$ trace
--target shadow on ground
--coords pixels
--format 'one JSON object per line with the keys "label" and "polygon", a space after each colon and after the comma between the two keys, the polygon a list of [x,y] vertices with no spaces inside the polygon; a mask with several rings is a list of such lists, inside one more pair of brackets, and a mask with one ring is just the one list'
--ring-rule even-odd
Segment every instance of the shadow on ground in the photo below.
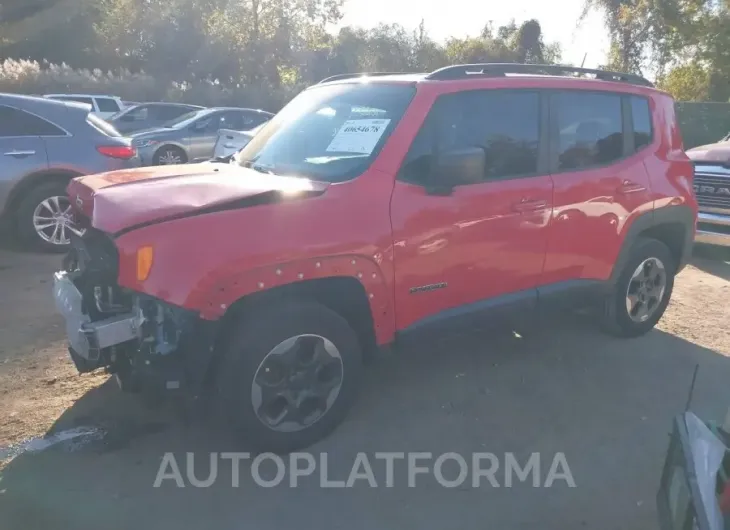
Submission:
{"label": "shadow on ground", "polygon": [[[477,333],[386,356],[368,367],[362,397],[348,419],[333,435],[309,450],[317,457],[317,471],[291,488],[289,468],[282,483],[269,489],[254,484],[249,462],[240,463],[240,488],[232,487],[231,460],[218,460],[217,479],[209,488],[194,488],[187,477],[186,452],[194,454],[197,479],[205,479],[210,471],[209,453],[240,450],[237,441],[200,423],[185,425],[168,406],[150,410],[131,397],[118,394],[110,383],[88,393],[56,421],[56,429],[92,424],[107,427],[115,443],[94,444],[73,453],[56,450],[19,456],[2,472],[0,484],[0,527],[10,529],[126,529],[138,527],[161,529],[237,528],[276,529],[297,527],[367,529],[579,528],[637,530],[656,527],[654,499],[672,418],[684,408],[694,366],[701,365],[692,408],[706,418],[721,418],[730,399],[730,361],[721,355],[657,330],[637,340],[608,339],[580,321],[552,319],[521,339],[508,334]],[[540,452],[541,487],[556,453],[563,452],[577,487],[571,488],[561,479],[548,489],[521,482],[506,488],[506,475],[496,472],[500,488],[490,487],[485,479],[480,488],[472,488],[470,475],[459,488],[445,489],[429,475],[418,475],[415,488],[409,488],[406,462],[395,461],[393,487],[387,488],[384,463],[373,456],[379,452],[402,452],[459,453],[469,461],[473,452],[512,453],[523,465],[532,452]],[[329,480],[347,480],[358,452],[366,453],[379,487],[371,487],[362,479],[352,489],[320,488],[321,453],[327,453]],[[182,489],[167,479],[158,489],[153,487],[164,453],[173,452],[185,481]],[[275,474],[274,466],[261,466],[260,475],[270,480]],[[444,476],[453,479],[459,474],[456,466],[444,466]],[[422,463],[432,469],[434,459]]]}
{"label": "shadow on ground", "polygon": [[726,280],[730,280],[730,248],[718,247],[713,247],[702,245],[696,245],[693,251],[693,258],[691,264],[703,271]]}

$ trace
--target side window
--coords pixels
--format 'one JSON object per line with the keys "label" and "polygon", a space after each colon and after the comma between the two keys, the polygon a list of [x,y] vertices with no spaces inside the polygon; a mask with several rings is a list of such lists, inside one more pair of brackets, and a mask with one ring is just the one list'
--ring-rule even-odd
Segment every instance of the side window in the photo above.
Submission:
{"label": "side window", "polygon": [[0,137],[39,136],[66,136],[65,132],[51,123],[41,118],[18,109],[6,106],[0,106]]}
{"label": "side window", "polygon": [[114,99],[110,98],[100,98],[95,98],[98,108],[99,112],[110,112],[117,113],[120,109],[117,103]]}
{"label": "side window", "polygon": [[631,96],[630,100],[631,104],[635,149],[637,151],[650,144],[653,139],[653,133],[649,103],[646,98],[637,96]]}
{"label": "side window", "polygon": [[221,113],[216,113],[212,115],[209,115],[198,120],[192,124],[196,130],[200,132],[215,133],[221,128],[222,116],[224,115]]}
{"label": "side window", "polygon": [[621,98],[618,94],[603,94],[580,92],[563,92],[552,96],[557,118],[558,150],[558,170],[572,170],[606,165],[623,157],[623,138]]}
{"label": "side window", "polygon": [[129,122],[142,121],[146,120],[148,116],[149,110],[147,106],[141,106],[133,109],[128,112],[121,117],[122,121]]}
{"label": "side window", "polygon": [[154,107],[152,112],[154,119],[164,121],[168,121],[179,117],[188,112],[192,110],[185,107],[179,107],[171,105],[169,106],[162,106]]}
{"label": "side window", "polygon": [[223,129],[242,130],[245,128],[245,122],[243,113],[239,112],[231,111],[233,112],[226,112],[221,116],[219,129]]}
{"label": "side window", "polygon": [[268,120],[268,116],[263,114],[252,112],[243,113],[243,129],[248,130],[253,128],[263,123]]}
{"label": "side window", "polygon": [[442,96],[436,101],[411,147],[401,170],[400,179],[421,184],[428,175],[433,155],[442,152],[469,147],[479,147],[485,150],[486,162],[484,181],[535,175],[538,170],[538,155],[540,110],[539,93],[530,91],[513,91],[488,90],[466,92]]}

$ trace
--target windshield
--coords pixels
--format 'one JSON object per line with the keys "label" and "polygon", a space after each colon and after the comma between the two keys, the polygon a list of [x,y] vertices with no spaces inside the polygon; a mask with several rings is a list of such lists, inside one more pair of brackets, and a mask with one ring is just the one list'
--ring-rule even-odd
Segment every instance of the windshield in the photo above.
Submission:
{"label": "windshield", "polygon": [[354,178],[367,169],[404,113],[415,93],[415,87],[409,85],[354,83],[315,87],[301,93],[260,130],[236,157],[240,165],[269,173],[299,176],[327,182],[340,182]]}
{"label": "windshield", "polygon": [[172,128],[183,127],[190,124],[193,121],[199,117],[209,112],[209,109],[200,109],[198,110],[193,110],[163,124],[163,128]]}

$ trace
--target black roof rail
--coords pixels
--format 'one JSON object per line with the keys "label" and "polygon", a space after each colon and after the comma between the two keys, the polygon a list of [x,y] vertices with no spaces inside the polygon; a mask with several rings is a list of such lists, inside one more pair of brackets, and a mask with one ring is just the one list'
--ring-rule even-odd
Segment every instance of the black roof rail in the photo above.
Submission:
{"label": "black roof rail", "polygon": [[572,77],[576,74],[589,74],[594,75],[596,79],[608,81],[615,81],[650,87],[655,85],[639,75],[633,74],[586,68],[563,65],[546,65],[511,63],[484,63],[482,64],[469,64],[449,66],[437,70],[426,76],[427,80],[449,80],[460,79],[478,75],[500,77],[511,74],[554,75]]}
{"label": "black roof rail", "polygon": [[373,77],[377,76],[398,75],[407,75],[407,73],[401,72],[360,72],[358,73],[351,73],[339,74],[328,77],[320,81],[318,84],[321,84],[326,82],[362,77]]}

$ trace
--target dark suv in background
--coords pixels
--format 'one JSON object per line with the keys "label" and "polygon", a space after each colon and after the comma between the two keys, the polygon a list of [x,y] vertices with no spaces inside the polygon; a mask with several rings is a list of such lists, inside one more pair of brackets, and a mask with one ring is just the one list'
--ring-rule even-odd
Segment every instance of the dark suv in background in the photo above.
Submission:
{"label": "dark suv in background", "polygon": [[65,190],[69,180],[73,177],[138,166],[139,158],[129,139],[124,138],[108,123],[90,113],[88,105],[27,96],[0,94],[0,216],[11,225],[11,230],[27,244],[47,250],[65,251],[70,243],[70,232],[81,233],[73,221],[70,202]]}

